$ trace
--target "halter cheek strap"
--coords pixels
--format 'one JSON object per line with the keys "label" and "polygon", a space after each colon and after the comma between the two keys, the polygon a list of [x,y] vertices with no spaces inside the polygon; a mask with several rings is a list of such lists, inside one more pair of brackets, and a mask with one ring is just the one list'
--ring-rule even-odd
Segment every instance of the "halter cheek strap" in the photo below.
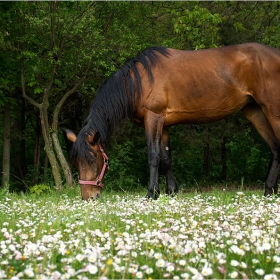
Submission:
{"label": "halter cheek strap", "polygon": [[104,187],[102,181],[105,175],[106,170],[109,169],[109,159],[105,152],[100,143],[99,142],[98,146],[102,154],[103,159],[104,161],[102,169],[100,174],[98,175],[96,180],[94,181],[83,180],[79,180],[79,184],[82,185],[89,185],[98,186],[102,188]]}

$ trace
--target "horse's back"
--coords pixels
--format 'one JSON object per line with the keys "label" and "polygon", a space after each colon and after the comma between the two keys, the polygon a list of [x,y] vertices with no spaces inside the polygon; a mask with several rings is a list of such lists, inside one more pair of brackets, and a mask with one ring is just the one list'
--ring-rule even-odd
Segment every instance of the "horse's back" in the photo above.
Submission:
{"label": "horse's back", "polygon": [[140,116],[144,114],[146,110],[164,115],[166,125],[172,125],[178,123],[206,123],[215,121],[226,117],[239,110],[253,100],[263,100],[268,81],[271,79],[275,80],[275,73],[280,71],[280,52],[276,49],[255,43],[247,43],[247,44],[195,51],[185,51],[169,49],[170,56],[166,57],[162,57],[159,63],[153,67],[154,82],[152,86],[147,82],[144,84]]}

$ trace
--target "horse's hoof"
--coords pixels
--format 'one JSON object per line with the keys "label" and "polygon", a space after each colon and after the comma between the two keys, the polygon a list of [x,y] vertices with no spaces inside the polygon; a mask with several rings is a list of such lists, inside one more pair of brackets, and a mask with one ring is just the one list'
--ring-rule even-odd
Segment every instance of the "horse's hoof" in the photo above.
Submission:
{"label": "horse's hoof", "polygon": [[149,195],[147,194],[144,198],[144,199],[149,201],[155,199],[153,200],[157,200],[159,198],[160,194],[158,193],[157,193],[153,195]]}
{"label": "horse's hoof", "polygon": [[167,190],[166,195],[173,197],[176,197],[178,195],[178,191],[168,191]]}
{"label": "horse's hoof", "polygon": [[143,199],[143,201],[148,201],[153,200],[151,199],[153,198],[148,195],[146,195]]}
{"label": "horse's hoof", "polygon": [[273,193],[272,191],[268,191],[266,190],[264,194],[265,197],[271,196]]}

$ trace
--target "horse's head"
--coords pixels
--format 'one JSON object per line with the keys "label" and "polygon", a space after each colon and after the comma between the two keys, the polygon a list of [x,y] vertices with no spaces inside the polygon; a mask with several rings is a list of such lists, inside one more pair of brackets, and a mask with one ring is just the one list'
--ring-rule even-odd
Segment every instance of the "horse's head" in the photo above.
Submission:
{"label": "horse's head", "polygon": [[101,145],[99,139],[99,133],[94,133],[83,135],[83,137],[77,137],[71,130],[66,130],[66,134],[69,141],[73,143],[71,154],[72,160],[78,171],[79,175],[79,182],[81,190],[82,199],[85,200],[100,198],[103,186],[102,180],[108,167],[108,158]]}

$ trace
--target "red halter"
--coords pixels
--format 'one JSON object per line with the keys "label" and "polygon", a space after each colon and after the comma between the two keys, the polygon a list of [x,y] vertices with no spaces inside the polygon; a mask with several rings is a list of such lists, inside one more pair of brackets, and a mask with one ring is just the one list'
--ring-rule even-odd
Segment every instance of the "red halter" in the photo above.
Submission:
{"label": "red halter", "polygon": [[102,144],[98,144],[98,146],[102,154],[102,156],[104,160],[103,166],[101,172],[95,181],[79,180],[79,184],[82,185],[91,185],[98,186],[102,188],[104,187],[102,181],[104,177],[106,170],[109,169],[109,159],[101,145]]}

